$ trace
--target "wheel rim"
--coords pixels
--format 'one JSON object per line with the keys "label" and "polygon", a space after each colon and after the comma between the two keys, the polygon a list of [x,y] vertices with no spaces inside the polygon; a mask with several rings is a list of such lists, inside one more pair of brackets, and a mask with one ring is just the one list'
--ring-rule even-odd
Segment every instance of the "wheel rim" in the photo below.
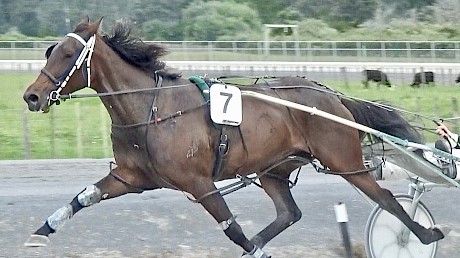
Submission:
{"label": "wheel rim", "polygon": [[[377,258],[400,258],[411,257],[430,258],[435,256],[437,246],[437,242],[427,245],[422,244],[418,238],[411,232],[409,236],[408,242],[405,246],[400,245],[400,241],[398,239],[403,225],[397,218],[380,208],[376,207],[369,218],[368,223],[366,226],[366,252],[368,257]],[[414,219],[417,222],[423,226],[429,228],[434,226],[435,224],[433,217],[429,211],[423,203],[419,202]],[[407,212],[412,202],[412,197],[407,195],[394,196]]]}

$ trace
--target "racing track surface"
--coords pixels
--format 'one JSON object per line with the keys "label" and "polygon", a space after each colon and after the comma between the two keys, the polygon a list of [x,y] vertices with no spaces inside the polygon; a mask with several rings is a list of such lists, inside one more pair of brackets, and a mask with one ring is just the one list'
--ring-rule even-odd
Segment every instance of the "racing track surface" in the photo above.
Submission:
{"label": "racing track surface", "polygon": [[[32,232],[42,225],[43,221],[56,210],[67,203],[84,188],[106,175],[109,170],[108,159],[96,160],[56,160],[0,161],[0,257],[163,257],[216,258],[239,257],[241,249],[229,240],[211,217],[200,205],[189,202],[182,193],[169,190],[160,190],[123,196],[82,210],[59,231],[51,236],[51,243],[45,248],[24,247],[23,243]],[[293,194],[303,214],[303,218],[269,243],[264,249],[275,258],[316,257],[344,257],[339,227],[336,222],[333,206],[338,202],[345,202],[350,220],[348,226],[356,257],[364,257],[363,237],[365,224],[372,207],[341,177],[318,174],[308,166],[302,170],[298,185],[293,188]],[[421,198],[434,216],[437,223],[450,225],[454,229],[446,239],[440,240],[438,258],[458,257],[460,246],[460,197],[458,189],[436,188]],[[274,218],[274,209],[268,197],[257,186],[250,186],[225,197],[230,207],[247,236],[251,237]],[[396,193],[407,193],[407,180],[395,181],[382,181],[379,183]]]}

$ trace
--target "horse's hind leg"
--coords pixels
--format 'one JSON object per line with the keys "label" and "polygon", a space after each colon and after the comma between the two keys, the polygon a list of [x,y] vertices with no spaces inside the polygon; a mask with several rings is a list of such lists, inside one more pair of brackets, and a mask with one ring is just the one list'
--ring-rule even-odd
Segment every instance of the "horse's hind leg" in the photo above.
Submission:
{"label": "horse's hind leg", "polygon": [[[83,208],[90,206],[106,199],[114,198],[127,193],[134,192],[140,192],[142,189],[132,186],[137,186],[146,190],[152,187],[146,184],[150,181],[139,173],[133,173],[129,170],[123,170],[117,167],[108,175],[95,184],[87,187],[81,192],[68,204],[55,211],[52,215],[48,217],[43,226],[34,232],[25,244],[27,246],[45,246],[49,240],[48,238],[49,234],[53,233],[76,213]],[[115,177],[124,178],[121,180]]]}
{"label": "horse's hind leg", "polygon": [[356,186],[374,201],[383,209],[394,215],[412,231],[420,240],[424,244],[429,244],[444,238],[444,235],[439,228],[433,228],[427,229],[411,219],[408,214],[404,211],[403,207],[397,202],[392,194],[389,190],[381,188],[369,173],[360,174],[347,176],[342,176],[349,182]]}
{"label": "horse's hind leg", "polygon": [[[275,206],[277,215],[276,219],[265,228],[252,238],[252,242],[261,248],[267,244],[267,243],[281,232],[299,220],[302,215],[293,198],[289,187],[288,174],[285,176],[278,174],[275,176],[268,174],[261,177],[260,180],[263,188],[272,200]],[[292,167],[288,169],[290,173],[296,167]],[[273,169],[270,173],[277,173]]]}

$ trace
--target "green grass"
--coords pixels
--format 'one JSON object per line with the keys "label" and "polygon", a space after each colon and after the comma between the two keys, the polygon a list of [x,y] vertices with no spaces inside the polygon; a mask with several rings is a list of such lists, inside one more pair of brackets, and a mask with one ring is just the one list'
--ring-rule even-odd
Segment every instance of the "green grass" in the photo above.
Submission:
{"label": "green grass", "polygon": [[[112,151],[109,137],[110,131],[110,120],[103,106],[98,98],[75,99],[64,102],[58,106],[53,106],[50,113],[46,114],[29,112],[22,98],[25,89],[35,78],[38,74],[14,73],[0,73],[0,159],[47,158],[73,158],[82,157],[93,158],[112,157]],[[342,81],[334,80],[321,82],[347,95],[368,100],[378,100],[387,101],[393,105],[403,109],[430,117],[439,117],[443,118],[458,116],[458,103],[456,97],[460,95],[460,88],[449,86],[438,85],[434,87],[425,87],[414,89],[408,86],[396,86],[392,88],[378,87],[371,83],[369,89],[365,90],[359,81],[350,81],[347,87]],[[434,129],[435,125],[430,119],[411,116],[407,116],[409,120],[423,126]],[[430,142],[438,137],[432,133],[424,133],[426,140]],[[459,126],[456,121],[449,126],[455,131],[460,132]],[[82,92],[93,92],[89,89]],[[27,135],[28,141],[24,141]]]}
{"label": "green grass", "polygon": [[[26,88],[35,78],[38,74],[30,74],[16,73],[12,74],[0,73],[0,95],[1,99],[0,106],[1,117],[0,122],[0,159],[47,158],[69,158],[84,157],[99,158],[112,156],[109,136],[110,126],[110,120],[99,99],[95,98],[67,101],[58,106],[54,106],[48,114],[29,112],[22,96]],[[28,141],[24,139],[27,134]]]}

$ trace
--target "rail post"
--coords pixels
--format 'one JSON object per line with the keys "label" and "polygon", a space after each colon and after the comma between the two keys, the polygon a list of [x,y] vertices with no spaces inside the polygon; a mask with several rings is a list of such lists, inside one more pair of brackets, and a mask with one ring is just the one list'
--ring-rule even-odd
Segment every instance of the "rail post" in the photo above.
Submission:
{"label": "rail post", "polygon": [[56,131],[55,124],[55,114],[54,109],[50,109],[50,137],[49,141],[50,145],[50,154],[51,158],[56,158],[55,145],[55,129]]}
{"label": "rail post", "polygon": [[76,102],[75,105],[75,112],[76,120],[75,118],[76,124],[76,137],[77,153],[77,157],[82,159],[84,151],[83,148],[83,143],[82,126],[81,115],[80,102]]}
{"label": "rail post", "polygon": [[346,67],[340,67],[340,74],[342,75],[342,79],[346,88],[349,88],[349,86],[347,74]]}
{"label": "rail post", "polygon": [[31,152],[29,128],[28,117],[28,109],[26,108],[22,111],[22,115],[23,133],[23,141],[24,155],[24,159],[30,159],[31,157]]}
{"label": "rail post", "polygon": [[345,258],[352,258],[352,251],[351,244],[349,236],[347,224],[348,220],[348,217],[345,204],[341,202],[337,203],[339,204],[334,205],[335,215],[336,213],[336,219],[339,224],[339,225],[341,232],[345,250],[346,254]]}
{"label": "rail post", "polygon": [[[456,97],[452,97],[451,101],[452,105],[452,115],[450,116],[454,117],[458,116],[459,113],[458,100]],[[457,132],[459,129],[459,125],[458,120],[454,120],[454,124],[453,128],[452,128],[454,132]]]}
{"label": "rail post", "polygon": [[100,129],[101,127],[101,132],[102,138],[101,136],[102,144],[102,152],[105,158],[106,157],[110,157],[109,149],[110,147],[109,142],[110,136],[106,133],[110,130],[107,129],[107,112],[104,105],[102,104],[99,105],[100,116],[100,120],[101,124]]}

